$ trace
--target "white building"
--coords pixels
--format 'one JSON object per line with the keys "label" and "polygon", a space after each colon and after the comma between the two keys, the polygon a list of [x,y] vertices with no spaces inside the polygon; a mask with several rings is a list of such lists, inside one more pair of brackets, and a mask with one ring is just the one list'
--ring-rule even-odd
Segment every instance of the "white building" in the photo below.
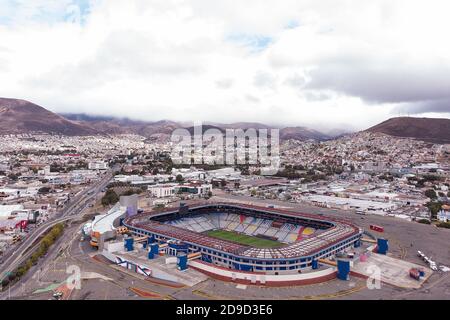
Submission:
{"label": "white building", "polygon": [[212,192],[212,184],[191,183],[186,183],[188,184],[177,185],[175,188],[175,192],[187,193],[200,196],[204,196],[208,194],[210,192]]}
{"label": "white building", "polygon": [[170,197],[174,195],[175,195],[176,191],[175,190],[177,185],[175,184],[159,184],[157,185],[149,186],[148,189],[150,193],[153,197],[161,198]]}
{"label": "white building", "polygon": [[314,204],[326,207],[337,208],[345,210],[356,210],[376,214],[383,214],[394,210],[398,207],[395,203],[366,200],[355,199],[349,198],[336,197],[323,195],[310,195],[303,198],[305,200]]}
{"label": "white building", "polygon": [[16,216],[16,213],[22,212],[24,210],[24,206],[22,205],[0,205],[0,220],[6,220],[11,218],[12,217]]}
{"label": "white building", "polygon": [[108,164],[106,162],[102,161],[93,161],[88,163],[88,169],[91,170],[107,170],[108,168]]}
{"label": "white building", "polygon": [[439,221],[444,222],[450,222],[450,206],[443,205],[441,210],[438,212],[437,217]]}
{"label": "white building", "polygon": [[135,175],[117,175],[114,177],[114,181],[117,182],[133,182],[142,181],[145,179],[141,176]]}

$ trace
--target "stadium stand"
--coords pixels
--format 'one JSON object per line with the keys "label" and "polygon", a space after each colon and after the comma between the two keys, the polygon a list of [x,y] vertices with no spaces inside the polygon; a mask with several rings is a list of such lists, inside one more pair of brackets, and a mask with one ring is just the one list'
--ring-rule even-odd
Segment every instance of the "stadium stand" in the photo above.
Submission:
{"label": "stadium stand", "polygon": [[201,233],[213,230],[222,229],[252,236],[259,236],[272,238],[284,243],[292,243],[306,238],[315,234],[317,230],[313,228],[289,223],[279,223],[279,227],[273,227],[274,220],[264,219],[242,215],[223,213],[213,213],[200,216],[183,218],[176,220],[169,220],[167,224],[192,231]]}

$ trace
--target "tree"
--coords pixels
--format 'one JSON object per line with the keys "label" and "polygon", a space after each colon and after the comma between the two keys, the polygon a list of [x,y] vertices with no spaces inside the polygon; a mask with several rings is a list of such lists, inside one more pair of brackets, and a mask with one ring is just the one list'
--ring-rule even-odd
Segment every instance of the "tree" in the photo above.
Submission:
{"label": "tree", "polygon": [[14,272],[9,273],[8,278],[8,279],[10,282],[15,280],[16,276],[17,276],[16,272],[12,271]]}
{"label": "tree", "polygon": [[7,277],[3,279],[1,283],[2,288],[4,288],[8,286],[9,282],[10,282],[8,278]]}
{"label": "tree", "polygon": [[431,199],[436,199],[437,197],[436,193],[433,189],[429,189],[425,191],[425,196],[426,196]]}
{"label": "tree", "polygon": [[176,182],[180,183],[184,181],[184,179],[182,175],[180,174],[179,173],[176,177]]}
{"label": "tree", "polygon": [[107,206],[111,204],[116,204],[119,200],[119,198],[115,191],[111,189],[108,189],[104,196],[102,197],[101,201],[102,205],[106,207]]}
{"label": "tree", "polygon": [[43,187],[39,189],[38,192],[40,194],[47,194],[49,193],[51,189],[48,187]]}
{"label": "tree", "polygon": [[441,222],[437,224],[438,227],[450,229],[450,223],[448,222]]}
{"label": "tree", "polygon": [[125,196],[130,196],[136,194],[140,194],[142,193],[142,189],[129,189],[122,194]]}
{"label": "tree", "polygon": [[8,178],[14,181],[17,181],[18,179],[18,175],[14,174],[10,174],[9,173]]}
{"label": "tree", "polygon": [[436,219],[437,215],[437,213],[441,210],[442,206],[442,203],[438,202],[428,202],[426,205],[430,211],[433,219]]}

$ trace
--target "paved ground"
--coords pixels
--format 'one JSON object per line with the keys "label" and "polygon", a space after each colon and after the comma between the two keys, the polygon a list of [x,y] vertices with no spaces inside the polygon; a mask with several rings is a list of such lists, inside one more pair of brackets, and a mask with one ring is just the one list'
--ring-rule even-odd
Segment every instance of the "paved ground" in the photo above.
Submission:
{"label": "paved ground", "polygon": [[[352,271],[370,277],[375,272],[379,274],[381,281],[402,288],[411,288],[419,289],[423,284],[432,274],[432,270],[423,266],[422,268],[425,272],[425,276],[418,281],[409,276],[409,270],[412,268],[417,268],[422,266],[420,266],[407,261],[385,255],[372,253],[368,257],[366,262],[358,262],[354,264]],[[377,266],[379,269],[374,270],[373,266]]]}
{"label": "paved ground", "polygon": [[[70,275],[66,269],[72,265],[78,266],[84,274],[91,272],[107,278],[101,279],[96,275],[81,281],[81,290],[72,290],[69,299],[236,299],[240,300],[259,299],[450,299],[450,273],[435,272],[420,289],[403,289],[383,283],[380,289],[368,289],[366,280],[351,276],[350,281],[332,280],[321,284],[276,288],[253,286],[237,286],[237,284],[208,279],[192,287],[175,287],[162,283],[147,281],[142,277],[117,270],[106,264],[91,257],[95,252],[86,241],[80,243],[79,236],[75,232],[81,225],[67,231],[66,238],[60,249],[48,258],[42,271],[35,271],[34,277],[30,276],[21,287],[15,288],[11,294],[11,298],[44,299],[52,298],[53,291],[35,293],[37,289],[47,288],[51,285],[65,281]],[[450,266],[450,230],[436,228],[432,226],[409,222],[394,218],[375,216],[360,216],[349,212],[312,207],[298,204],[275,201],[262,201],[251,198],[222,195],[222,197],[245,202],[280,205],[311,213],[329,215],[347,219],[366,229],[372,224],[382,225],[386,231],[381,235],[389,239],[390,256],[426,266],[416,253],[419,249],[429,256],[439,264]]]}
{"label": "paved ground", "polygon": [[420,264],[424,264],[417,256],[417,250],[420,250],[439,264],[450,266],[450,229],[438,228],[434,226],[405,221],[399,218],[370,215],[361,216],[348,211],[333,209],[322,208],[295,203],[285,202],[274,200],[262,200],[251,197],[238,196],[234,196],[226,194],[221,194],[216,200],[229,200],[245,202],[251,202],[257,205],[272,205],[281,206],[304,212],[316,214],[322,214],[326,216],[332,216],[346,219],[369,231],[370,224],[376,224],[384,227],[385,233],[373,233],[374,235],[389,238],[389,251],[399,258]]}

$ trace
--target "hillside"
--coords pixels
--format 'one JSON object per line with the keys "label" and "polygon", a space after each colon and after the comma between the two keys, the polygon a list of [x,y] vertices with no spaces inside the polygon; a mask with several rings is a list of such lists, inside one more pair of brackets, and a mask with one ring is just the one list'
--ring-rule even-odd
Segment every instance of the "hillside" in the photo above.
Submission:
{"label": "hillside", "polygon": [[81,135],[91,135],[98,134],[98,131],[87,125],[73,121],[68,120],[61,116],[56,114],[28,101],[16,99],[0,98],[0,135],[11,134],[20,134],[36,132],[52,134],[58,134],[72,136]]}
{"label": "hillside", "polygon": [[95,128],[99,131],[105,134],[137,134],[149,138],[160,139],[167,139],[174,130],[182,126],[176,122],[164,120],[152,122],[133,120],[126,118],[119,118],[103,116],[94,116],[82,114],[60,114],[64,117],[74,121],[79,121],[87,125]]}
{"label": "hillside", "polygon": [[[193,127],[186,124],[168,120],[154,121],[146,121],[134,120],[126,118],[118,118],[111,116],[98,116],[83,114],[70,113],[57,115],[37,105],[27,101],[15,99],[0,99],[0,113],[1,117],[0,122],[0,134],[11,134],[37,132],[54,133],[70,135],[111,134],[137,134],[151,139],[162,140],[167,140],[175,129],[180,128],[187,128],[190,133],[193,134]],[[297,140],[307,140],[311,139],[320,141],[329,139],[329,136],[317,131],[304,127],[289,127],[285,128],[280,128],[280,140],[292,139]],[[203,126],[203,131],[214,128],[219,130],[224,133],[226,129],[241,129],[246,130],[250,128],[255,128],[256,130],[273,128],[273,126],[259,123],[247,122],[240,122],[228,124],[207,122]]]}
{"label": "hillside", "polygon": [[294,140],[314,140],[321,141],[325,140],[330,139],[330,137],[318,131],[311,129],[303,127],[288,127],[280,130],[280,139],[283,140],[293,139]]}
{"label": "hillside", "polygon": [[438,143],[450,143],[450,119],[438,118],[425,118],[403,117],[399,117],[395,118],[392,118],[370,128],[365,131],[376,133],[383,133],[391,136],[412,138],[429,142]]}

